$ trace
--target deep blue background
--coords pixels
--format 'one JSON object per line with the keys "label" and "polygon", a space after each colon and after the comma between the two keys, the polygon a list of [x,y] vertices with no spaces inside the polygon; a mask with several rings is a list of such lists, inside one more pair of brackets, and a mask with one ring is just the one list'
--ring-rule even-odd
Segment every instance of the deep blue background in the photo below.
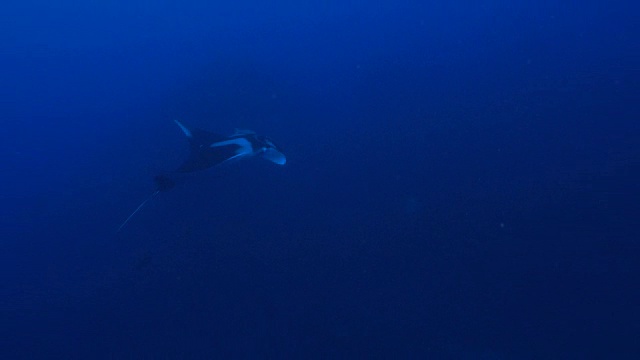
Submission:
{"label": "deep blue background", "polygon": [[[50,1],[4,0],[0,6],[0,238],[0,358],[448,358],[452,359],[633,358],[640,356],[640,230],[639,31],[633,2],[459,1],[315,1]],[[116,227],[153,190],[152,175],[178,165],[187,154],[187,144],[173,120],[227,134],[238,126],[271,136],[289,156],[285,168],[255,159],[217,173],[197,174],[151,202],[119,235]]]}

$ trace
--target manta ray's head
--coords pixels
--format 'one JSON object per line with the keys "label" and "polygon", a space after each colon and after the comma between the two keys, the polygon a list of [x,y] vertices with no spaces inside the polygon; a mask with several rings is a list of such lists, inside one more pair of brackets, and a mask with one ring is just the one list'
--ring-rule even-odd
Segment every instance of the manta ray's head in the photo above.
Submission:
{"label": "manta ray's head", "polygon": [[260,144],[259,154],[264,158],[272,162],[283,166],[286,162],[286,157],[274,143],[271,139],[265,136],[256,136],[256,138]]}

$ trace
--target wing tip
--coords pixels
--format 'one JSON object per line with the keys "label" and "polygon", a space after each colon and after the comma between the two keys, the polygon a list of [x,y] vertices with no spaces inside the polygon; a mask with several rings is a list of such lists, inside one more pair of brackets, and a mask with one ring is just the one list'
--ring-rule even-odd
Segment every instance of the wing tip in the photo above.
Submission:
{"label": "wing tip", "polygon": [[184,125],[178,120],[174,119],[174,121],[180,128],[187,137],[192,138],[193,136],[192,132]]}

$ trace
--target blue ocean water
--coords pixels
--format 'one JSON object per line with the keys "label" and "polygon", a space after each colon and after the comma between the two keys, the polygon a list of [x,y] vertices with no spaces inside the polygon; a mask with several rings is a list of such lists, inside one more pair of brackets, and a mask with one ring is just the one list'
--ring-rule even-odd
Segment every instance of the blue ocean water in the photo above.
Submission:
{"label": "blue ocean water", "polygon": [[[4,0],[0,5],[0,169],[0,359],[307,359],[426,359],[637,359],[640,355],[639,221],[640,207],[640,51],[634,2],[456,1],[152,1],[140,0],[80,1]],[[154,189],[153,176],[176,167],[188,156],[188,144],[173,120],[226,135],[239,127],[270,136],[288,156],[284,167],[255,159],[188,176],[173,189],[158,195],[118,233],[118,226]]]}

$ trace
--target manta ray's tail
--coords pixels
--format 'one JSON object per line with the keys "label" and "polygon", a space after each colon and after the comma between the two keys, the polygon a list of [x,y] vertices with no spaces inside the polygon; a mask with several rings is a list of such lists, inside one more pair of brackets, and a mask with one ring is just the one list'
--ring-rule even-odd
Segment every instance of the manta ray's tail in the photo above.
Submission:
{"label": "manta ray's tail", "polygon": [[157,175],[154,179],[156,186],[156,190],[135,209],[129,216],[120,226],[117,231],[120,232],[136,213],[138,213],[146,204],[148,202],[161,192],[167,191],[171,189],[175,186],[175,182],[171,179],[166,176],[162,175]]}

